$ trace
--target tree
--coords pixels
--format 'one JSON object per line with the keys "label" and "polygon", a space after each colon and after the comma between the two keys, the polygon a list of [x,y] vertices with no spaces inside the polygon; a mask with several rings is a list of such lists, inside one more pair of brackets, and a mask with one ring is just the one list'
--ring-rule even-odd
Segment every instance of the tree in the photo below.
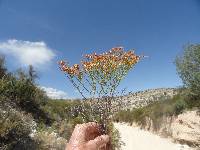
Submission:
{"label": "tree", "polygon": [[30,65],[29,68],[28,72],[29,76],[29,79],[32,81],[30,82],[34,82],[37,77],[38,79],[38,76],[32,65]]}
{"label": "tree", "polygon": [[1,56],[0,54],[0,80],[4,75],[5,77],[7,69],[5,67],[5,60],[4,56]]}
{"label": "tree", "polygon": [[189,89],[190,93],[193,97],[198,98],[200,97],[200,60],[200,44],[191,44],[187,46],[186,46],[182,55],[178,56],[177,57],[175,63],[176,63],[177,71],[185,86],[186,87]]}
{"label": "tree", "polygon": [[35,81],[38,77],[38,76],[33,66],[31,65],[29,65],[28,70],[28,72],[23,72],[25,71],[21,68],[17,69],[17,71],[16,75],[18,78],[18,79],[22,80],[26,80],[31,82],[33,85],[35,82]]}

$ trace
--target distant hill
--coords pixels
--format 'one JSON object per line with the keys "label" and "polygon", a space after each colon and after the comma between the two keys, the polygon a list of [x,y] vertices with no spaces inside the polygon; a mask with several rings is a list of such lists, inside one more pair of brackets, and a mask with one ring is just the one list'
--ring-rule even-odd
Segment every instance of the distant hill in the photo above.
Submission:
{"label": "distant hill", "polygon": [[[114,97],[114,100],[112,106],[113,107],[112,109],[116,111],[124,109],[140,108],[144,106],[146,106],[154,102],[159,101],[170,99],[179,92],[177,88],[158,88],[156,89],[150,89],[142,91],[134,92],[130,92],[129,94],[120,96]],[[93,100],[92,98],[93,103],[96,103],[97,101],[98,100],[94,98]],[[75,99],[78,100],[83,100],[81,99]],[[87,100],[92,100],[88,98]],[[73,101],[72,99],[71,101]]]}
{"label": "distant hill", "polygon": [[143,91],[142,91],[131,93],[122,97],[123,104],[125,108],[125,109],[136,108],[142,107],[147,105],[151,103],[156,101],[165,100],[171,98],[178,93],[178,89],[174,88],[159,88],[157,89],[150,89]]}

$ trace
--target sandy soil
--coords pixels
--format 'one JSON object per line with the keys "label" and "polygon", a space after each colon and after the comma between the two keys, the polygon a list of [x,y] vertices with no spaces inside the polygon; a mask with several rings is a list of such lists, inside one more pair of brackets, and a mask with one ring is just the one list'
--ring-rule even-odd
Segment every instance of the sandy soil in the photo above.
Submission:
{"label": "sandy soil", "polygon": [[117,129],[118,129],[120,133],[122,141],[126,144],[121,148],[124,150],[193,150],[186,145],[182,145],[174,143],[169,139],[160,137],[160,136],[153,134],[147,131],[142,130],[137,127],[132,127],[125,124],[120,123],[116,123],[114,124],[116,128]]}

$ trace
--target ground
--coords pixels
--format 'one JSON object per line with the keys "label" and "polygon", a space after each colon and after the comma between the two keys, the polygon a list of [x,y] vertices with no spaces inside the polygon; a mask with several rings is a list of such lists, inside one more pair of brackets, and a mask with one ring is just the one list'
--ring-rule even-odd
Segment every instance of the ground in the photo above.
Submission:
{"label": "ground", "polygon": [[165,138],[163,138],[150,132],[142,130],[137,127],[132,127],[122,123],[114,123],[115,127],[119,130],[121,138],[121,139],[125,144],[126,145],[122,146],[122,150],[193,150],[186,145],[182,145],[175,143],[172,142],[172,140]]}

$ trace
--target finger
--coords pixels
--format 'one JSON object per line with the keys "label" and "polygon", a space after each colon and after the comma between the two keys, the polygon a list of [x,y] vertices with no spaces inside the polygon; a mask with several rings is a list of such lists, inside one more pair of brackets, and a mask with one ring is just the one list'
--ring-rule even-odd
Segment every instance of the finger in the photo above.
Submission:
{"label": "finger", "polygon": [[100,126],[96,123],[92,122],[88,123],[86,123],[85,126],[85,140],[87,141],[92,140],[98,136],[102,135],[101,134],[100,130]]}
{"label": "finger", "polygon": [[76,141],[78,143],[83,143],[89,140],[94,139],[97,135],[98,137],[99,131],[99,125],[97,123],[93,122],[88,122],[90,123],[78,124],[76,125],[75,128],[73,132],[70,140]]}
{"label": "finger", "polygon": [[70,145],[72,143],[76,145],[81,144],[79,143],[84,143],[85,139],[85,132],[82,132],[83,126],[82,124],[77,124],[74,129],[70,139],[69,141]]}
{"label": "finger", "polygon": [[99,126],[100,127],[97,123],[94,122],[91,122],[83,124],[86,130],[90,131],[91,130],[99,130]]}
{"label": "finger", "polygon": [[107,135],[103,135],[96,137],[94,140],[90,140],[86,145],[88,145],[86,146],[92,149],[96,149],[100,148],[105,145],[109,142],[109,136]]}

